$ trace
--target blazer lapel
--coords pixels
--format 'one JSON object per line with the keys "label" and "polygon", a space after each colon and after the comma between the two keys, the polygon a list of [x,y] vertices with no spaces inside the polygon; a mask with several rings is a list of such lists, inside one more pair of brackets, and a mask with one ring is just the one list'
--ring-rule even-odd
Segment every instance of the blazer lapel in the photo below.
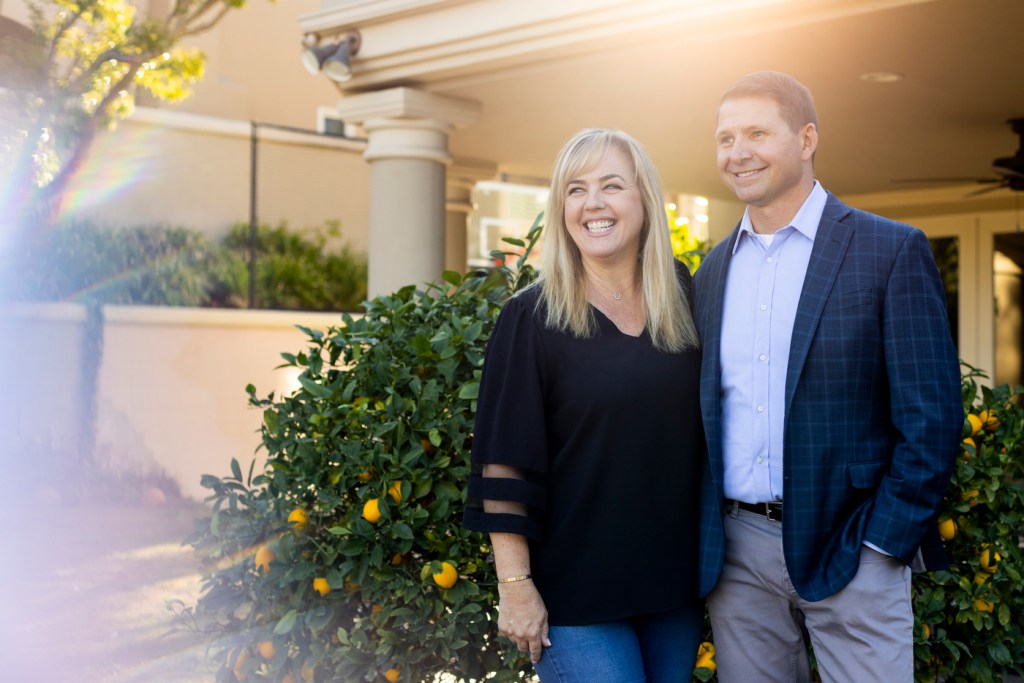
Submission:
{"label": "blazer lapel", "polygon": [[786,412],[788,412],[812,340],[823,310],[841,266],[853,233],[852,226],[842,220],[850,213],[851,209],[830,194],[815,238],[794,323],[788,364],[785,395]]}
{"label": "blazer lapel", "polygon": [[699,320],[702,336],[702,365],[700,400],[711,461],[714,465],[713,474],[715,481],[721,486],[722,463],[721,384],[720,346],[725,286],[734,243],[740,233],[737,227],[720,247],[724,250],[723,259],[702,262],[701,269],[708,269],[701,278],[702,292],[698,293],[703,302],[698,311]]}

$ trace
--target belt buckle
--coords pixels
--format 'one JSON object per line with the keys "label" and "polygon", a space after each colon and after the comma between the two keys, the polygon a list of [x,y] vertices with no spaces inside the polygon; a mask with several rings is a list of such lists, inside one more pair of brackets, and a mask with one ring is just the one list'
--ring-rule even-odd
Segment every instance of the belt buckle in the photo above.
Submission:
{"label": "belt buckle", "polygon": [[781,503],[764,502],[764,516],[771,521],[777,522],[781,522],[783,518]]}

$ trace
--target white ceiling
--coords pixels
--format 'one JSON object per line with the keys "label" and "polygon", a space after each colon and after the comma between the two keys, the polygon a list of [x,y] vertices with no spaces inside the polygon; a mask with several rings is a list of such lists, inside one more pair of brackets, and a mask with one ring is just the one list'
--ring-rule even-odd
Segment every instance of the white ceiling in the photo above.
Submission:
{"label": "white ceiling", "polygon": [[[729,198],[715,172],[713,135],[718,97],[733,80],[753,70],[774,69],[791,73],[813,90],[819,112],[821,139],[817,156],[817,174],[825,186],[841,196],[907,188],[890,181],[903,178],[992,177],[990,161],[1016,153],[1018,142],[1005,120],[1024,116],[1024,0],[934,0],[776,29],[751,25],[689,36],[684,27],[632,32],[611,40],[603,52],[493,69],[473,77],[425,76],[407,85],[482,102],[483,114],[478,122],[455,133],[450,144],[455,157],[498,162],[500,170],[518,178],[546,178],[555,152],[570,134],[586,125],[622,128],[648,146],[670,191]],[[859,76],[880,71],[901,73],[904,78],[896,83],[870,83]],[[1013,192],[1002,190],[984,196],[990,202],[1007,203]],[[957,190],[966,195],[974,186]]]}

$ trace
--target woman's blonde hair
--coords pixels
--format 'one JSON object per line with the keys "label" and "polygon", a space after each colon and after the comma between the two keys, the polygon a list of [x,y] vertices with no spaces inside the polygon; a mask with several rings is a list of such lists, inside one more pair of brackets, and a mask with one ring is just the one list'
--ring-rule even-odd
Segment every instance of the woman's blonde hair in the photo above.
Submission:
{"label": "woman's blonde hair", "polygon": [[539,281],[540,301],[546,308],[546,323],[548,327],[570,333],[577,337],[590,337],[597,331],[597,324],[587,299],[586,277],[580,252],[568,231],[564,217],[565,192],[569,181],[594,168],[613,146],[622,151],[632,164],[636,183],[641,195],[645,218],[641,233],[639,253],[642,297],[647,329],[654,346],[660,350],[673,352],[699,347],[699,339],[693,322],[689,301],[677,277],[659,177],[646,151],[632,138],[619,130],[586,129],[575,134],[560,151],[554,164],[545,217],[541,274]]}

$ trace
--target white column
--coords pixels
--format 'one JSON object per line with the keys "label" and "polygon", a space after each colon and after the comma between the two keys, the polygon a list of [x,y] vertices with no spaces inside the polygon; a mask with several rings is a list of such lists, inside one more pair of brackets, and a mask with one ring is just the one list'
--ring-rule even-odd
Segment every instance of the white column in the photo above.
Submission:
{"label": "white column", "polygon": [[448,137],[454,129],[474,123],[479,113],[479,103],[402,87],[348,96],[339,100],[337,108],[344,122],[361,125],[369,137],[364,157],[371,165],[371,183],[368,292],[371,297],[392,292],[406,285],[438,281],[445,266],[446,199],[445,170],[451,159],[448,150]]}
{"label": "white column", "polygon": [[446,230],[445,237],[445,269],[454,271],[462,275],[467,271],[467,245],[468,218],[473,209],[472,192],[477,182],[495,177],[497,170],[496,164],[473,160],[456,160],[447,170]]}

